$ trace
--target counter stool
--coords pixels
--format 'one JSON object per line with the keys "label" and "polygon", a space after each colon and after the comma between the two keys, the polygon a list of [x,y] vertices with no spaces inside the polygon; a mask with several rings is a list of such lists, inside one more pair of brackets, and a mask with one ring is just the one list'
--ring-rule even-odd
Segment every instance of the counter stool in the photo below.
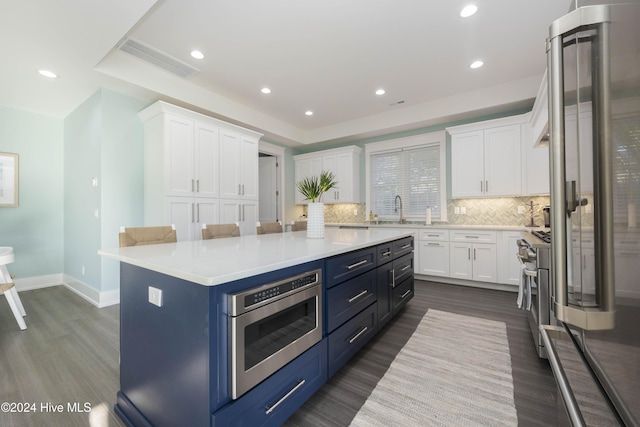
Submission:
{"label": "counter stool", "polygon": [[16,289],[11,276],[7,269],[6,264],[14,262],[15,258],[12,247],[0,247],[0,294],[4,294],[17,322],[21,330],[28,329],[23,318],[26,314],[23,306]]}

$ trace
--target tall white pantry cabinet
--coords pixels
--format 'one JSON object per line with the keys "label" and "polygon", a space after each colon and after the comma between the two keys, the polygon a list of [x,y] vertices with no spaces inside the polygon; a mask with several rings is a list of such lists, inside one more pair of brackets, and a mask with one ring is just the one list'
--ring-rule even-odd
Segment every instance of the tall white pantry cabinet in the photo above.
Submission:
{"label": "tall white pantry cabinet", "polygon": [[162,101],[158,101],[140,112],[139,116],[144,125],[144,210],[144,224],[148,226],[175,224],[178,241],[201,239],[201,224],[212,223],[241,222],[243,234],[254,233],[258,202],[258,141],[263,135]]}

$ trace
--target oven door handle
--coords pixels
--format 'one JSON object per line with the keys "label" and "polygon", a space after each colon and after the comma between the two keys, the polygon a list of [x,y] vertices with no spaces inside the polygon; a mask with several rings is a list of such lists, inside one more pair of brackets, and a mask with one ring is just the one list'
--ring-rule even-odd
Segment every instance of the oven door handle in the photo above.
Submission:
{"label": "oven door handle", "polygon": [[283,396],[275,403],[272,405],[265,408],[265,414],[267,415],[274,411],[274,410],[294,393],[301,387],[305,384],[306,380],[302,379],[288,392]]}

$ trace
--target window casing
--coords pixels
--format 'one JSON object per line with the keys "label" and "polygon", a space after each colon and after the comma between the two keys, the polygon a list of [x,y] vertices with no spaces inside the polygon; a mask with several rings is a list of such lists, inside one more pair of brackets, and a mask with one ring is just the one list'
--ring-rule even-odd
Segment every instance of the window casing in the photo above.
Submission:
{"label": "window casing", "polygon": [[380,220],[397,220],[400,216],[399,208],[396,213],[396,196],[401,196],[404,218],[415,221],[425,220],[427,207],[432,209],[432,221],[447,221],[446,188],[446,169],[445,132],[437,132],[422,135],[373,143],[365,145],[366,161],[366,180],[367,210],[377,214]]}

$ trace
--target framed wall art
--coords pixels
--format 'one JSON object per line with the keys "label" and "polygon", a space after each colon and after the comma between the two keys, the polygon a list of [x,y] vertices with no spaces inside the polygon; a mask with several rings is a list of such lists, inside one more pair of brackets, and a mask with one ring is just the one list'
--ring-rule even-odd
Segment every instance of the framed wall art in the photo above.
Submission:
{"label": "framed wall art", "polygon": [[0,153],[0,207],[14,207],[18,206],[18,155],[10,153]]}

